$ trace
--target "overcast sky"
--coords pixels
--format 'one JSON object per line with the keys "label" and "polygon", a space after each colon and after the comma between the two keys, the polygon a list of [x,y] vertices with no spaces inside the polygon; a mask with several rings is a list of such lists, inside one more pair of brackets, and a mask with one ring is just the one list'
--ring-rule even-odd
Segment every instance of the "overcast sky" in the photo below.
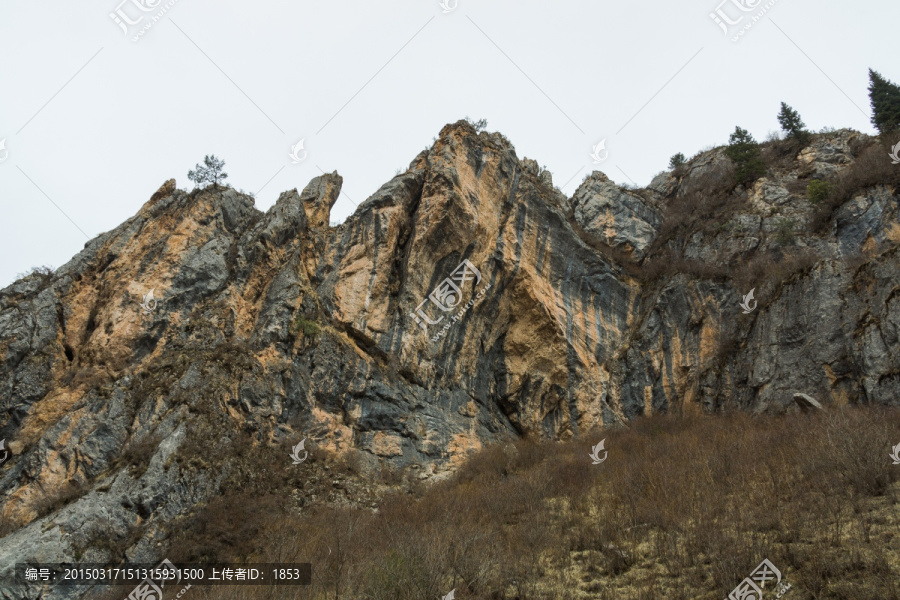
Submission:
{"label": "overcast sky", "polygon": [[[489,130],[503,132],[516,147],[519,156],[533,158],[553,172],[554,183],[570,196],[588,172],[599,169],[616,182],[646,185],[679,150],[689,156],[706,147],[723,144],[738,124],[761,140],[778,128],[776,116],[781,100],[796,108],[811,129],[850,127],[870,134],[867,69],[874,68],[893,81],[900,81],[896,31],[900,10],[897,0],[693,0],[547,0],[409,0],[367,1],[207,0],[0,0],[0,150],[0,287],[36,265],[62,266],[91,238],[131,217],[165,180],[175,177],[180,188],[193,188],[185,173],[210,152],[224,159],[231,186],[255,194],[258,209],[268,209],[284,189],[301,188],[314,176],[337,169],[345,183],[332,217],[340,222],[431,142],[443,125],[467,116],[487,119]],[[604,139],[606,150],[593,162],[591,148]],[[295,165],[289,152],[302,139],[303,148]]]}

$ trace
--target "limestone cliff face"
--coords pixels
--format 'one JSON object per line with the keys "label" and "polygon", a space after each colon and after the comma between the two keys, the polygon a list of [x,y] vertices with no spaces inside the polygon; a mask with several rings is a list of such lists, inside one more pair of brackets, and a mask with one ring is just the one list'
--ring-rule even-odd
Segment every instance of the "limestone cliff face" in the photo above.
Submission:
{"label": "limestone cliff face", "polygon": [[[766,176],[748,188],[729,186],[731,165],[720,149],[701,154],[676,172],[660,174],[646,190],[620,189],[599,173],[591,174],[569,200],[533,160],[519,159],[503,135],[476,132],[462,121],[444,128],[437,142],[371,197],[342,226],[329,227],[329,215],[343,182],[336,173],[315,178],[302,192],[288,191],[264,214],[254,208],[253,199],[226,188],[180,191],[170,179],[131,220],[89,242],[78,255],[51,275],[33,274],[0,291],[0,439],[6,439],[13,457],[0,467],[0,571],[25,558],[53,562],[83,551],[99,518],[128,538],[127,556],[147,560],[158,559],[172,521],[218,493],[223,473],[175,460],[199,436],[238,427],[260,448],[309,439],[318,453],[352,454],[370,469],[384,463],[417,467],[424,477],[445,471],[482,445],[520,435],[564,438],[659,411],[741,409],[787,410],[794,392],[809,393],[823,402],[897,403],[900,398],[900,280],[898,195],[892,184],[868,186],[837,207],[822,234],[808,233],[817,208],[806,199],[805,185],[815,177],[837,177],[852,167],[866,136],[848,131],[818,135],[794,157],[774,163]],[[752,287],[759,307],[745,315],[738,304]],[[7,598],[34,597],[35,592],[2,590]]]}

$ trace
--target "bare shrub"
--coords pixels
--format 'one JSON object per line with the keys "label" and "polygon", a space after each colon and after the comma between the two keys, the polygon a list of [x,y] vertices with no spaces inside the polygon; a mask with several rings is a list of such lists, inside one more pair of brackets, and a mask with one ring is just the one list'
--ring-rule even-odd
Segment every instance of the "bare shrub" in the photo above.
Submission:
{"label": "bare shrub", "polygon": [[[378,512],[336,507],[307,508],[299,515],[238,498],[199,519],[206,525],[187,528],[200,539],[246,535],[252,539],[236,552],[276,561],[314,563],[314,580],[303,596],[313,599],[370,598],[440,598],[454,588],[458,599],[567,598],[724,597],[766,557],[775,563],[795,588],[810,597],[897,598],[900,551],[888,541],[896,534],[896,474],[890,470],[888,437],[900,427],[900,411],[831,407],[823,414],[792,414],[776,417],[740,413],[711,416],[690,413],[637,419],[624,429],[588,432],[568,442],[520,441],[489,446],[476,453],[450,478],[430,485],[419,497],[402,492],[382,496]],[[287,592],[224,588],[220,595],[198,592],[199,600],[243,600],[293,598]],[[592,465],[587,452],[602,437],[610,456],[600,465]]]}
{"label": "bare shrub", "polygon": [[900,476],[888,456],[895,430],[885,426],[883,421],[872,422],[872,413],[882,412],[878,409],[872,407],[867,414],[853,408],[844,408],[828,412],[825,428],[825,435],[832,453],[831,458],[834,462],[834,469],[842,482],[850,487],[857,495],[872,496],[882,496],[892,489],[892,485]]}
{"label": "bare shrub", "polygon": [[162,439],[161,435],[156,433],[152,433],[137,439],[133,439],[128,442],[123,449],[121,454],[117,459],[116,464],[123,464],[128,465],[131,475],[136,478],[140,478],[145,472]]}
{"label": "bare shrub", "polygon": [[868,145],[862,144],[859,150],[860,154],[847,171],[837,178],[830,181],[830,191],[827,197],[818,204],[811,221],[813,231],[824,231],[830,221],[835,209],[859,193],[878,185],[885,185],[895,187],[900,186],[900,172],[890,159],[891,144],[885,137]]}

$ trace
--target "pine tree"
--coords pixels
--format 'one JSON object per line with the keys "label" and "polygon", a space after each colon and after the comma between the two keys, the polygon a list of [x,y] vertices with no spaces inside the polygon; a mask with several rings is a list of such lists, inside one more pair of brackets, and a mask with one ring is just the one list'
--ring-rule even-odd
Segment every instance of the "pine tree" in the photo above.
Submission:
{"label": "pine tree", "polygon": [[479,133],[486,130],[488,123],[486,119],[482,119],[474,120],[467,116],[465,119],[475,129],[476,133]]}
{"label": "pine tree", "polygon": [[781,109],[777,117],[782,129],[788,137],[804,143],[808,138],[808,133],[805,129],[805,125],[798,112],[785,103],[781,101]]}
{"label": "pine tree", "polygon": [[900,86],[886,79],[870,68],[869,72],[870,84],[868,88],[873,115],[871,121],[881,134],[900,129]]}
{"label": "pine tree", "polygon": [[199,186],[205,183],[211,183],[217,186],[220,182],[225,180],[229,175],[223,171],[225,162],[212,155],[206,155],[204,159],[204,166],[197,164],[194,170],[188,171],[188,178]]}
{"label": "pine tree", "polygon": [[669,167],[671,169],[675,169],[685,164],[686,160],[685,155],[680,152],[674,155],[670,158]]}
{"label": "pine tree", "polygon": [[761,156],[758,144],[750,133],[744,129],[737,127],[729,139],[729,146],[725,149],[726,155],[736,164],[736,181],[741,184],[749,184],[765,174],[766,168]]}

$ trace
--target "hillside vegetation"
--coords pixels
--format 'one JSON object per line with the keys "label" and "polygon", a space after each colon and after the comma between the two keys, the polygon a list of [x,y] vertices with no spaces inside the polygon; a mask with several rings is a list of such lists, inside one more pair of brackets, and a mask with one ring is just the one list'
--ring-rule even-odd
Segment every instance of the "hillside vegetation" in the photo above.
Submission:
{"label": "hillside vegetation", "polygon": [[[782,571],[791,599],[897,600],[900,596],[900,516],[898,501],[900,470],[888,456],[900,433],[900,410],[835,408],[827,412],[774,417],[737,414],[714,416],[657,416],[638,420],[626,429],[602,433],[609,458],[595,466],[587,455],[602,434],[568,442],[525,441],[489,447],[475,454],[453,477],[425,488],[400,476],[393,484],[385,473],[380,485],[393,491],[380,495],[376,510],[336,505],[313,508],[266,502],[243,505],[239,496],[226,497],[214,519],[228,518],[238,531],[255,531],[251,539],[224,540],[197,548],[196,530],[189,530],[171,545],[179,558],[313,563],[313,585],[302,588],[191,588],[196,600],[369,599],[434,600],[455,589],[455,599],[512,599],[721,600],[766,557]],[[332,475],[353,470],[353,465],[330,464]]]}

